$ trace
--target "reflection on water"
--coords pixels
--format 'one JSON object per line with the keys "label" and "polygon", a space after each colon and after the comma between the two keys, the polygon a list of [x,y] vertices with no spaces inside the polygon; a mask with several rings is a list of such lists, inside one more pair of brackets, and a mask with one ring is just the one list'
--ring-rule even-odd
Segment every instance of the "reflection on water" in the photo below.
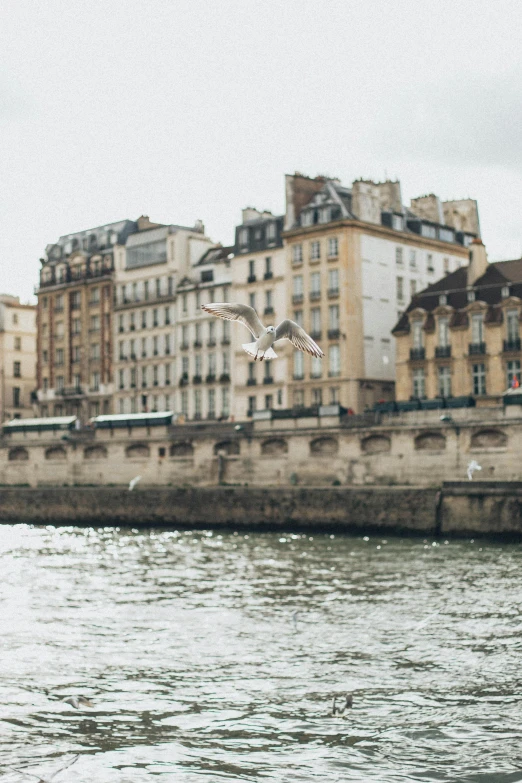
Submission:
{"label": "reflection on water", "polygon": [[[22,779],[7,764],[49,775],[76,752],[81,759],[56,780],[101,783],[150,781],[154,775],[165,781],[359,781],[391,782],[460,780],[493,783],[522,781],[522,711],[520,706],[521,600],[519,581],[522,557],[519,545],[393,538],[149,531],[1,526],[0,531],[0,766],[8,782]],[[348,691],[354,693],[354,706],[343,719],[329,717],[332,696]],[[95,708],[81,713],[61,700],[77,693],[92,698]]]}

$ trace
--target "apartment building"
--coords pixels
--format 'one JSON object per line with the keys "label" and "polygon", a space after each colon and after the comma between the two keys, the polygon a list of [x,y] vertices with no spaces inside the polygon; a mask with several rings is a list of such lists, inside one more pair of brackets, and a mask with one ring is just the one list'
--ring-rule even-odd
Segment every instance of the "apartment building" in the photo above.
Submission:
{"label": "apartment building", "polygon": [[[232,264],[232,301],[254,307],[264,325],[276,325],[287,316],[286,267],[286,257],[282,237],[284,216],[275,216],[270,212],[261,212],[253,208],[245,208],[242,213],[242,222],[235,230],[235,254]],[[281,408],[287,407],[287,361],[292,352],[290,344],[286,341],[277,344],[275,348],[278,358],[272,361],[256,362],[241,348],[241,343],[249,342],[253,339],[245,327],[238,325],[234,328],[235,371],[234,376],[234,411],[236,418],[243,419],[252,415],[254,410]]]}
{"label": "apartment building", "polygon": [[36,385],[36,366],[37,362],[36,343],[36,305],[21,304],[18,297],[0,294],[0,421],[34,416],[33,396]]}
{"label": "apartment building", "polygon": [[521,383],[521,352],[520,323],[522,316],[522,259],[488,264],[485,247],[478,238],[471,242],[469,266],[460,268],[419,292],[413,299],[393,330],[397,346],[396,359],[396,391],[398,400],[452,398],[470,395],[476,399],[477,405],[497,404],[506,390]]}
{"label": "apartment building", "polygon": [[232,349],[232,323],[207,314],[200,305],[218,301],[230,301],[232,287],[231,266],[234,248],[218,246],[207,250],[186,276],[180,282],[177,288],[177,321],[176,325],[178,352],[178,379],[179,395],[176,410],[187,419],[214,419],[225,420],[235,415],[232,380],[234,372],[234,357]]}
{"label": "apartment building", "polygon": [[181,356],[176,338],[178,285],[184,280],[189,280],[194,267],[213,244],[205,234],[203,225],[200,220],[192,227],[173,225],[162,225],[142,219],[124,244],[115,248],[114,297],[114,412],[123,414],[152,411],[179,410],[180,400],[176,391],[181,371]]}
{"label": "apartment building", "polygon": [[111,412],[113,388],[112,379],[112,353],[113,349],[112,320],[114,253],[116,247],[125,244],[129,235],[138,230],[138,221],[123,220],[92,229],[62,236],[56,243],[46,247],[46,257],[41,259],[40,282],[36,293],[38,298],[37,313],[38,336],[37,349],[37,389],[38,411],[41,416],[56,416],[73,414],[85,421],[91,416]]}
{"label": "apartment building", "polygon": [[412,200],[409,208],[403,205],[400,183],[388,181],[381,183],[359,180],[344,188],[338,180],[324,177],[311,178],[296,174],[286,176],[286,210],[283,236],[287,257],[287,312],[317,340],[327,356],[321,361],[295,351],[286,371],[290,405],[297,406],[338,403],[358,413],[379,400],[394,398],[395,352],[391,330],[406,307],[410,297],[430,283],[467,262],[469,244],[479,232],[478,209],[474,200],[442,202],[433,194]]}

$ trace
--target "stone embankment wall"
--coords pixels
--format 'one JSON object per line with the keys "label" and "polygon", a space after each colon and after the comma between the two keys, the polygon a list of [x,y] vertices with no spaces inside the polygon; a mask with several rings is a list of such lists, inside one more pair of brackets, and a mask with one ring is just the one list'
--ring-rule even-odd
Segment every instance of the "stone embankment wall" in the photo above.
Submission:
{"label": "stone embankment wall", "polygon": [[496,483],[466,484],[457,482],[443,486],[441,491],[425,488],[246,488],[242,487],[129,489],[106,487],[0,488],[0,523],[55,524],[105,526],[151,526],[175,528],[209,528],[216,529],[345,532],[409,533],[429,535],[505,535],[522,538],[522,484]]}
{"label": "stone embankment wall", "polygon": [[207,423],[160,427],[70,432],[13,433],[0,439],[0,484],[39,486],[126,485],[134,476],[141,475],[140,486],[208,487],[224,484],[254,487],[323,486],[414,486],[437,487],[445,481],[465,479],[467,463],[474,458],[483,468],[476,476],[483,480],[518,481],[521,477],[522,419],[518,406],[508,409],[466,409],[453,412],[451,421],[440,421],[440,411],[418,411],[401,418],[385,417],[371,427],[355,419],[341,420],[337,417],[269,420],[240,425]]}

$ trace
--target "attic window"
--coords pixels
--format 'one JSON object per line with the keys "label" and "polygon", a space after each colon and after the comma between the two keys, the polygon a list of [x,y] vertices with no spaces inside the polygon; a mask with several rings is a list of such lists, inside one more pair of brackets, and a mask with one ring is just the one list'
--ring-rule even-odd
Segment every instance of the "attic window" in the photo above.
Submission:
{"label": "attic window", "polygon": [[445,305],[447,305],[447,295],[444,293],[439,296],[439,304],[440,306]]}
{"label": "attic window", "polygon": [[509,285],[506,285],[502,287],[501,291],[501,295],[503,299],[507,298],[510,296],[510,292]]}
{"label": "attic window", "polygon": [[206,282],[212,282],[213,280],[213,269],[209,270],[201,271],[201,282],[205,283]]}
{"label": "attic window", "polygon": [[475,290],[473,289],[468,289],[467,294],[467,300],[468,302],[472,302],[475,301],[476,296],[475,294]]}

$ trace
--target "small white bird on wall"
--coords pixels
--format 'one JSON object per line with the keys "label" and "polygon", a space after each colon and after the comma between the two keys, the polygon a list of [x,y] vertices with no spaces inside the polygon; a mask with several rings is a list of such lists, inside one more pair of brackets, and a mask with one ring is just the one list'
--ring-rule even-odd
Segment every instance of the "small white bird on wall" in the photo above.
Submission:
{"label": "small white bird on wall", "polygon": [[264,327],[254,309],[248,305],[225,303],[211,303],[201,306],[204,311],[227,320],[238,321],[247,327],[255,339],[252,343],[242,344],[242,348],[256,360],[271,359],[278,358],[272,347],[276,341],[284,339],[290,340],[294,347],[315,357],[322,358],[324,353],[311,337],[294,321],[287,319],[283,320],[277,327],[272,326]]}

